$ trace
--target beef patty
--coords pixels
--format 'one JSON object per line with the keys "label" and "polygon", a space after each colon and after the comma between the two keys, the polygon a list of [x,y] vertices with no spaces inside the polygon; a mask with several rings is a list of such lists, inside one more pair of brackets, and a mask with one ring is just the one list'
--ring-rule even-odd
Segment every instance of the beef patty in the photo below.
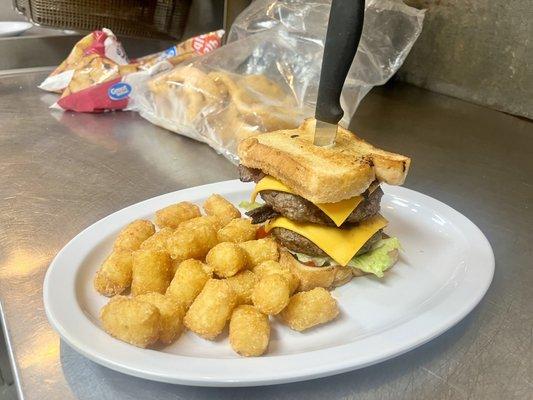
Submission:
{"label": "beef patty", "polygon": [[264,177],[266,176],[260,169],[252,168],[247,167],[239,163],[238,168],[239,176],[241,181],[246,182],[256,182],[256,183]]}
{"label": "beef patty", "polygon": [[[336,226],[334,222],[321,210],[311,202],[298,195],[284,192],[268,190],[260,192],[261,198],[265,201],[265,205],[246,213],[253,221],[253,223],[260,223],[280,215],[297,222],[308,222],[322,224],[332,226]],[[365,198],[352,212],[347,218],[345,223],[357,223],[365,219],[378,213],[380,209],[380,203],[383,192],[379,187],[371,193],[366,192],[362,194]],[[239,165],[239,172],[241,180],[247,182],[253,181],[257,182],[265,176],[263,172],[257,169],[252,169]]]}
{"label": "beef patty", "polygon": [[[300,196],[288,193],[275,191],[264,191],[259,194],[266,204],[270,205],[273,210],[291,220],[298,222],[308,222],[333,226],[337,225],[321,210],[317,206]],[[350,224],[357,223],[365,219],[378,213],[380,209],[380,201],[383,194],[382,188],[377,188],[354,209],[344,222]]]}
{"label": "beef patty", "polygon": [[[310,256],[323,257],[329,256],[315,244],[303,236],[290,230],[283,228],[274,228],[271,232],[282,245],[293,252],[303,253]],[[368,252],[373,245],[382,238],[382,230],[377,231],[355,255],[359,255]]]}

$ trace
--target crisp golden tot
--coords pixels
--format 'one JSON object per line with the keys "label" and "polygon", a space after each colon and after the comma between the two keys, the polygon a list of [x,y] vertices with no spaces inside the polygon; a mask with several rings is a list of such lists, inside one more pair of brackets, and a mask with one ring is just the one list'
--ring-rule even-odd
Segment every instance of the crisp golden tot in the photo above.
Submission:
{"label": "crisp golden tot", "polygon": [[223,226],[219,218],[215,216],[211,216],[202,216],[191,219],[180,224],[177,229],[184,230],[188,230],[200,225],[208,225],[212,227],[217,231]]}
{"label": "crisp golden tot", "polygon": [[331,295],[329,291],[321,287],[317,287],[309,291],[298,293],[291,297],[288,305],[280,314],[281,319],[291,328],[297,331],[302,331],[330,321],[337,317],[339,313],[337,302]]}
{"label": "crisp golden tot", "polygon": [[223,330],[231,316],[233,310],[237,303],[237,297],[230,285],[226,280],[222,280],[210,279],[205,285],[201,292],[194,301],[184,317],[184,325],[190,330],[206,339],[211,340],[215,339]]}
{"label": "crisp golden tot", "polygon": [[247,254],[249,263],[251,268],[253,268],[265,261],[278,261],[279,257],[279,253],[278,246],[274,239],[270,238],[265,238],[263,239],[246,241],[238,244]]}
{"label": "crisp golden tot", "polygon": [[100,318],[104,330],[112,336],[125,342],[144,348],[156,342],[159,338],[161,323],[161,317],[158,308],[151,304],[131,298],[123,296],[114,296],[102,309],[100,313]]}
{"label": "crisp golden tot", "polygon": [[172,297],[182,304],[187,310],[202,290],[207,281],[210,279],[210,275],[206,272],[204,264],[200,261],[192,259],[188,259],[180,263],[170,284],[166,292],[166,295]]}
{"label": "crisp golden tot", "polygon": [[171,271],[170,275],[172,278],[175,274],[178,268],[182,261],[181,260],[173,259],[171,257]]}
{"label": "crisp golden tot", "polygon": [[216,275],[223,278],[226,277],[230,277],[236,274],[240,271],[246,269],[247,265],[247,257],[245,252],[237,244],[230,242],[226,242],[222,243],[219,243],[210,250],[206,257],[206,262],[213,270]]}
{"label": "crisp golden tot", "polygon": [[133,268],[131,289],[131,293],[135,296],[146,293],[152,292],[165,293],[169,285],[171,276],[171,261],[168,253],[162,251],[150,250],[138,250],[133,253]]}
{"label": "crisp golden tot", "polygon": [[161,227],[168,227],[172,229],[175,229],[182,223],[193,218],[202,216],[200,210],[198,206],[192,203],[186,201],[175,204],[173,204],[155,212],[156,218],[155,217],[157,226]]}
{"label": "crisp golden tot", "polygon": [[260,278],[252,292],[252,301],[255,307],[264,314],[271,315],[275,315],[282,311],[286,307],[289,302],[290,292],[290,288],[289,281],[283,276],[279,274],[270,274]]}
{"label": "crisp golden tot", "polygon": [[252,293],[258,279],[256,275],[252,271],[248,270],[244,270],[231,277],[227,278],[228,282],[236,294],[238,298],[238,304],[252,304]]}
{"label": "crisp golden tot", "polygon": [[230,221],[236,218],[240,218],[241,214],[239,210],[231,203],[227,200],[221,196],[217,194],[213,194],[204,202],[203,207],[207,215],[211,215],[215,216],[219,218],[223,225],[227,225]]}
{"label": "crisp golden tot", "polygon": [[259,356],[265,353],[269,344],[270,336],[270,327],[268,317],[252,306],[248,305],[241,305],[233,311],[229,326],[229,336],[230,344],[234,351],[243,356]]}
{"label": "crisp golden tot", "polygon": [[237,243],[244,242],[255,239],[257,228],[256,226],[252,224],[250,219],[246,218],[240,218],[232,220],[226,225],[217,232],[219,242],[232,242]]}
{"label": "crisp golden tot", "polygon": [[264,276],[272,274],[279,274],[283,276],[288,280],[291,294],[294,293],[299,286],[300,282],[297,276],[291,272],[289,268],[285,265],[273,260],[269,260],[263,262],[254,268],[253,271],[258,277],[259,279]]}
{"label": "crisp golden tot", "polygon": [[202,265],[204,270],[208,275],[211,279],[213,277],[214,273],[213,268],[210,266],[204,263]]}
{"label": "crisp golden tot", "polygon": [[152,222],[145,220],[135,220],[120,231],[114,243],[114,251],[126,250],[133,251],[138,250],[143,242],[155,233],[155,228]]}
{"label": "crisp golden tot", "polygon": [[147,293],[135,297],[136,300],[143,301],[153,305],[159,310],[161,318],[159,341],[165,344],[170,344],[179,338],[183,327],[182,322],[185,312],[185,307],[174,299],[155,292]]}
{"label": "crisp golden tot", "polygon": [[276,261],[270,260],[261,263],[253,268],[254,273],[255,273],[259,276],[264,276],[275,273],[281,273],[285,271],[288,271],[288,268]]}
{"label": "crisp golden tot", "polygon": [[101,294],[108,297],[120,294],[130,287],[132,279],[132,251],[114,251],[104,262],[96,274],[94,280],[94,288]]}
{"label": "crisp golden tot", "polygon": [[168,239],[172,234],[174,230],[168,227],[164,227],[158,231],[153,235],[147,239],[141,244],[140,249],[148,249],[153,250],[166,251],[166,243]]}
{"label": "crisp golden tot", "polygon": [[218,243],[216,231],[212,226],[206,224],[202,224],[189,229],[177,229],[169,238],[167,242],[167,248],[172,258],[176,260],[185,260],[191,258],[203,260],[211,248],[215,246]]}

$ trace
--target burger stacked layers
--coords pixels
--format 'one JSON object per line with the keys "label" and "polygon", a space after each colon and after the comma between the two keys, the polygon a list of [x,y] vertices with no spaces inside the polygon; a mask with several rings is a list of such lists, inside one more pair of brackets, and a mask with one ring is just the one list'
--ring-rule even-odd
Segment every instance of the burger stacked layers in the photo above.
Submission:
{"label": "burger stacked layers", "polygon": [[[241,158],[239,173],[241,181],[256,183],[250,201],[242,205],[248,208],[247,215],[257,224],[264,223],[265,233],[273,235],[291,257],[293,268],[309,271],[331,270],[333,285],[347,282],[345,271],[349,269],[354,277],[371,272],[379,277],[398,260],[399,239],[388,237],[383,230],[389,222],[379,213],[383,191],[380,185],[382,181],[395,184],[402,183],[407,171],[410,160],[406,157],[376,149],[347,131],[343,130],[336,146],[331,149],[316,148],[309,139],[311,129],[308,121],[297,130],[277,132],[256,137],[244,142],[239,149]],[[326,198],[338,201],[318,202],[317,198]],[[341,282],[335,277],[343,270]],[[333,194],[336,190],[348,195]]]}

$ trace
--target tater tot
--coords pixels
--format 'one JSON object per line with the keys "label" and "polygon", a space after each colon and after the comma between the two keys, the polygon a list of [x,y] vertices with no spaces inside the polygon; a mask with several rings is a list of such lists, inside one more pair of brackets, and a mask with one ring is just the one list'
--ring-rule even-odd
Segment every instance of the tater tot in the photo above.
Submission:
{"label": "tater tot", "polygon": [[265,261],[277,261],[279,258],[279,253],[278,246],[274,239],[270,238],[265,238],[263,239],[246,241],[238,244],[247,254],[249,263],[251,268],[253,268],[258,265]]}
{"label": "tater tot", "polygon": [[178,268],[182,261],[181,260],[173,259],[171,257],[171,271],[170,275],[172,278],[175,274]]}
{"label": "tater tot", "polygon": [[260,278],[253,290],[252,295],[252,301],[255,307],[264,314],[271,315],[275,315],[282,311],[286,307],[289,302],[290,294],[290,288],[289,281],[283,276],[279,274],[270,274]]}
{"label": "tater tot", "polygon": [[202,264],[203,267],[205,272],[209,275],[210,278],[213,277],[214,273],[213,268],[210,266],[206,264]]}
{"label": "tater tot", "polygon": [[229,336],[230,344],[234,351],[243,356],[260,356],[265,352],[268,346],[270,337],[270,327],[268,317],[252,306],[248,305],[241,305],[233,311],[229,326]]}
{"label": "tater tot", "polygon": [[146,302],[155,306],[159,310],[161,318],[159,341],[165,344],[169,344],[178,339],[182,331],[183,326],[182,322],[185,312],[184,306],[174,299],[155,292],[151,292],[136,296],[135,299]]}
{"label": "tater tot", "polygon": [[177,229],[190,229],[198,225],[204,225],[206,224],[212,226],[217,232],[223,226],[219,218],[215,216],[201,216],[189,220],[184,222],[179,225]]}
{"label": "tater tot", "polygon": [[244,242],[255,239],[257,228],[256,226],[252,224],[250,219],[244,218],[237,218],[239,219],[234,219],[222,228],[217,233],[219,242],[232,242],[237,243]]}
{"label": "tater tot", "polygon": [[175,230],[178,226],[182,223],[193,218],[202,216],[200,210],[198,206],[192,203],[184,201],[176,204],[173,204],[155,212],[155,218],[157,226],[161,227],[168,227]]}
{"label": "tater tot", "polygon": [[167,248],[172,258],[176,260],[185,260],[191,258],[203,260],[211,248],[215,246],[218,243],[216,231],[212,226],[206,225],[198,225],[190,229],[177,229],[169,238],[167,242]]}
{"label": "tater tot", "polygon": [[203,263],[197,260],[189,259],[180,263],[172,280],[166,292],[166,295],[174,298],[188,309],[198,295],[202,290],[204,286],[211,276],[205,271],[205,267]]}
{"label": "tater tot", "polygon": [[236,218],[240,218],[241,214],[239,210],[231,203],[227,200],[221,196],[217,194],[213,194],[204,202],[203,207],[207,215],[213,215],[219,218],[223,225],[227,224],[232,220]]}
{"label": "tater tot", "polygon": [[247,267],[247,257],[245,252],[237,244],[230,242],[223,242],[225,243],[220,243],[213,247],[208,253],[206,257],[206,262],[213,270],[216,275],[220,277],[229,277],[234,275]]}
{"label": "tater tot", "polygon": [[323,323],[330,321],[337,317],[339,311],[336,300],[332,297],[329,291],[321,287],[317,287],[309,291],[298,293],[291,297],[288,305],[280,314],[281,319],[291,328],[297,331],[302,331]]}
{"label": "tater tot", "polygon": [[135,220],[120,231],[114,243],[114,250],[128,250],[133,251],[138,250],[143,242],[155,233],[155,228],[152,222],[145,220]]}
{"label": "tater tot", "polygon": [[256,275],[252,271],[244,270],[231,277],[227,278],[228,282],[236,294],[238,298],[238,304],[252,304],[252,293],[258,279]]}
{"label": "tater tot", "polygon": [[205,285],[203,289],[192,304],[185,316],[184,323],[187,328],[206,339],[212,340],[221,333],[230,317],[233,310],[237,303],[237,296],[227,281],[223,280],[210,279]]}
{"label": "tater tot", "polygon": [[142,348],[146,347],[156,342],[159,337],[161,322],[160,310],[152,304],[123,296],[115,296],[101,309],[100,318],[104,330],[109,334],[118,339]]}
{"label": "tater tot", "polygon": [[147,239],[141,244],[140,249],[148,249],[153,250],[166,251],[166,243],[168,239],[172,234],[174,230],[168,227],[164,227],[158,231],[153,235]]}
{"label": "tater tot", "polygon": [[95,275],[94,282],[94,288],[101,294],[110,297],[121,293],[130,287],[132,279],[132,251],[114,251],[103,263],[102,265]]}
{"label": "tater tot", "polygon": [[291,272],[289,268],[285,265],[281,264],[276,261],[270,260],[261,263],[252,270],[257,275],[259,279],[264,276],[272,274],[279,274],[283,276],[288,280],[290,288],[290,294],[294,293],[298,287],[300,282],[297,276]]}
{"label": "tater tot", "polygon": [[171,277],[171,262],[168,253],[154,250],[138,250],[133,253],[133,262],[132,277],[131,292],[134,296],[151,292],[165,293],[169,285]]}

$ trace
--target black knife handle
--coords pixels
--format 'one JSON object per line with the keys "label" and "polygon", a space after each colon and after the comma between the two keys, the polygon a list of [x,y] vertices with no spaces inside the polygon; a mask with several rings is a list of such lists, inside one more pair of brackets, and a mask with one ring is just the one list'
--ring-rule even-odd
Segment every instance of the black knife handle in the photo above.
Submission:
{"label": "black knife handle", "polygon": [[336,124],[340,121],[344,113],[340,104],[340,95],[348,72],[356,53],[361,36],[363,25],[365,0],[332,0],[326,37],[320,79],[315,116],[318,119],[329,123]]}

